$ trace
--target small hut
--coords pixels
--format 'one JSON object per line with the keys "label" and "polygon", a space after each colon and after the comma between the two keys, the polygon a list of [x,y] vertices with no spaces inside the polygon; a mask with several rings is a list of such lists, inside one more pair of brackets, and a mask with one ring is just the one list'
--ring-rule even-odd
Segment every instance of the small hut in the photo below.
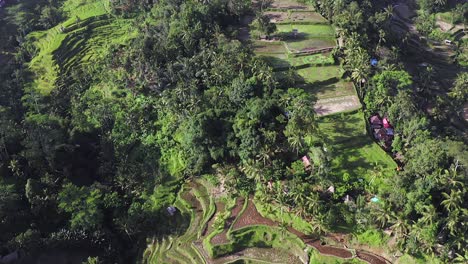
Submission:
{"label": "small hut", "polygon": [[177,209],[173,206],[169,206],[167,209],[167,213],[168,212],[170,216],[174,216],[175,212],[176,214]]}
{"label": "small hut", "polygon": [[292,29],[293,36],[296,37],[297,37],[298,33],[298,29]]}

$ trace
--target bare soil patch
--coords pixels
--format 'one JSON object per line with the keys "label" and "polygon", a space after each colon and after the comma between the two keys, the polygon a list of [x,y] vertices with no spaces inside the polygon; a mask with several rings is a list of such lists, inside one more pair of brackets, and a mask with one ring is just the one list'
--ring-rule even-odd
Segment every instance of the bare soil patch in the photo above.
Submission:
{"label": "bare soil patch", "polygon": [[248,204],[246,209],[237,221],[234,223],[233,230],[239,229],[246,226],[253,225],[261,225],[274,226],[278,226],[275,222],[260,215],[251,199],[249,199]]}
{"label": "bare soil patch", "polygon": [[359,250],[358,251],[357,249],[356,254],[358,258],[367,262],[371,264],[391,264],[391,262],[381,256],[365,251]]}
{"label": "bare soil patch", "polygon": [[351,95],[347,96],[333,98],[330,98],[318,100],[314,106],[314,110],[315,110],[318,116],[323,116],[341,112],[344,112],[354,110],[361,108],[360,101],[356,95]]}
{"label": "bare soil patch", "polygon": [[283,23],[288,22],[286,23],[300,22],[323,23],[327,23],[327,20],[324,18],[319,14],[315,12],[292,12],[292,13],[276,11],[269,11],[264,13],[265,15],[269,17],[271,22],[274,23]]}
{"label": "bare soil patch", "polygon": [[271,4],[270,8],[275,9],[280,9],[299,10],[312,10],[314,9],[310,6],[296,2],[297,1],[285,0],[276,0]]}

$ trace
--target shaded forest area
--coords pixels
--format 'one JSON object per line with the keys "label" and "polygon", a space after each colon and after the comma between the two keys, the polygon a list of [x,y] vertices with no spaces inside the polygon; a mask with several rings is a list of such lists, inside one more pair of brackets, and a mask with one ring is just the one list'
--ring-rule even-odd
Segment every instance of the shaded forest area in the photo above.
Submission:
{"label": "shaded forest area", "polygon": [[[109,43],[105,55],[89,63],[82,60],[70,69],[57,65],[52,69],[58,73],[48,94],[32,83],[44,72],[33,72],[29,66],[40,50],[30,33],[54,29],[71,15],[64,7],[68,5],[85,5],[92,0],[10,2],[11,9],[0,10],[0,63],[0,256],[19,249],[27,255],[37,256],[44,252],[76,248],[80,257],[97,256],[104,263],[127,263],[139,260],[149,237],[160,237],[177,231],[177,223],[166,212],[184,181],[204,174],[223,175],[230,192],[252,193],[271,181],[291,179],[288,191],[299,196],[314,196],[312,209],[303,213],[315,219],[322,233],[342,224],[353,225],[359,230],[390,229],[397,241],[397,249],[412,255],[435,255],[443,261],[467,260],[468,234],[466,120],[464,130],[439,129],[450,122],[450,114],[458,115],[467,99],[466,70],[460,71],[443,102],[433,107],[445,115],[431,116],[423,108],[425,94],[417,91],[424,79],[411,75],[401,63],[405,54],[391,30],[392,1],[306,0],[335,26],[337,37],[344,39],[344,46],[334,50],[334,56],[340,59],[348,77],[355,82],[366,116],[378,113],[389,117],[397,131],[392,148],[404,170],[371,185],[361,186],[353,179],[331,175],[326,137],[319,132],[313,105],[314,98],[302,89],[296,88],[297,74],[292,70],[279,79],[265,62],[254,55],[252,46],[235,40],[243,16],[255,14],[255,5],[246,0],[189,1],[177,0],[147,1],[115,0],[104,6],[108,16],[122,19],[137,31],[137,35],[123,44]],[[341,197],[326,197],[314,193],[317,189],[326,190],[331,184],[343,187],[342,193],[351,193],[359,201],[372,194],[380,197],[384,202],[371,206],[358,202],[355,208],[344,207]],[[299,158],[314,153],[315,162],[322,165],[320,170],[304,171]],[[428,6],[418,0],[419,8],[436,10],[439,0]],[[280,201],[300,209],[296,201],[287,197]],[[377,68],[370,65],[371,57],[380,59]],[[280,192],[271,194],[270,200],[280,198]],[[91,23],[84,32],[94,32]]]}

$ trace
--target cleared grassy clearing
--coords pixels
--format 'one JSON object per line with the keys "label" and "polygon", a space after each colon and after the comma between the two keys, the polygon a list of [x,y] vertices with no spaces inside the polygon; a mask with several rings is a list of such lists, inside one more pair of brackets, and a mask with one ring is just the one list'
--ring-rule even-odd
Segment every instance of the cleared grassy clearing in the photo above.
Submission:
{"label": "cleared grassy clearing", "polygon": [[316,54],[304,56],[294,56],[290,54],[272,53],[257,53],[258,56],[263,59],[271,66],[276,69],[278,68],[299,67],[306,67],[334,65],[335,61],[333,57],[330,53]]}
{"label": "cleared grassy clearing", "polygon": [[360,111],[357,112],[337,114],[332,116],[324,117],[319,119],[319,129],[322,134],[327,140],[332,148],[332,174],[336,176],[340,177],[346,173],[354,177],[364,178],[371,180],[378,173],[385,175],[393,175],[396,164],[391,157],[374,142],[370,138],[366,132],[366,126],[363,113]]}
{"label": "cleared grassy clearing", "polygon": [[322,82],[334,79],[335,78],[337,82],[340,78],[342,74],[342,69],[338,66],[326,66],[322,67],[313,67],[302,69],[297,70],[298,74],[302,77],[303,77],[306,82],[311,83],[318,82]]}

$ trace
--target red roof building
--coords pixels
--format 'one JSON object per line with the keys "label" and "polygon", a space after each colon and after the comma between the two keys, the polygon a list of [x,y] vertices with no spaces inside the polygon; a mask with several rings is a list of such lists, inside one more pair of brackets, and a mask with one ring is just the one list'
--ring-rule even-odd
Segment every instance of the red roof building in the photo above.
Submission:
{"label": "red roof building", "polygon": [[391,128],[392,127],[387,118],[385,118],[387,117],[383,118],[383,124],[384,128]]}
{"label": "red roof building", "polygon": [[304,165],[304,166],[306,169],[310,167],[311,165],[309,158],[307,156],[303,156],[301,159]]}

